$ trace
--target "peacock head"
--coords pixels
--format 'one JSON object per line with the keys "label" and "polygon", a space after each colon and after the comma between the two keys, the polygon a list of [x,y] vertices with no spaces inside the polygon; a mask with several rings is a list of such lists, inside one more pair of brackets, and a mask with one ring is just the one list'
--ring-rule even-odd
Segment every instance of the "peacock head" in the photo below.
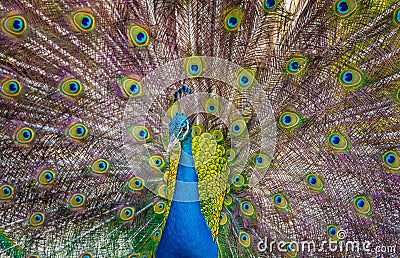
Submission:
{"label": "peacock head", "polygon": [[170,123],[169,126],[169,130],[170,138],[168,146],[168,150],[170,150],[176,143],[180,141],[181,142],[187,139],[191,133],[192,128],[191,125],[190,121],[183,113],[181,114],[177,113],[173,118]]}

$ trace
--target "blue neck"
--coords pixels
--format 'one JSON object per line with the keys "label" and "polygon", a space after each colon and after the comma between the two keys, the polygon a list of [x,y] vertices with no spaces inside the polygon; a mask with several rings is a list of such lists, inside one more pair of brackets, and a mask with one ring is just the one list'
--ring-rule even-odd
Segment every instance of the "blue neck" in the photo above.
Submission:
{"label": "blue neck", "polygon": [[186,139],[181,142],[181,151],[179,163],[180,169],[178,168],[177,174],[177,178],[175,178],[179,181],[188,182],[198,182],[198,177],[195,171],[194,162],[194,160],[192,154],[192,137],[190,134]]}
{"label": "blue neck", "polygon": [[201,211],[198,190],[198,179],[194,165],[194,160],[192,154],[192,139],[190,134],[188,138],[181,142],[181,151],[180,158],[177,170],[177,174],[173,200],[172,200],[169,213],[156,254],[157,258],[195,257],[218,258],[218,247],[213,241],[211,232]]}
{"label": "blue neck", "polygon": [[181,142],[181,151],[180,158],[177,171],[176,183],[174,193],[174,201],[189,202],[194,202],[199,200],[198,187],[198,177],[195,170],[194,164],[194,160],[192,154],[192,138],[190,134],[186,139]]}

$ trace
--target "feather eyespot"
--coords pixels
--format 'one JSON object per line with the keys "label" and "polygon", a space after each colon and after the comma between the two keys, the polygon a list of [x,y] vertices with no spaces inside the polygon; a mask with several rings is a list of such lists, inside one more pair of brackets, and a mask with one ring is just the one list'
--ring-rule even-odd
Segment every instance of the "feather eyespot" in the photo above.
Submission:
{"label": "feather eyespot", "polygon": [[20,15],[13,13],[9,13],[6,17],[2,19],[2,30],[7,34],[11,36],[19,36],[23,34],[26,31],[27,27],[27,23],[24,17]]}
{"label": "feather eyespot", "polygon": [[68,203],[71,208],[79,208],[81,207],[85,204],[86,200],[86,196],[83,194],[75,194],[71,196],[68,202]]}
{"label": "feather eyespot", "polygon": [[17,129],[15,133],[14,132],[14,137],[17,143],[22,144],[27,144],[32,143],[35,137],[35,133],[32,128],[27,127],[23,127],[18,129]]}
{"label": "feather eyespot", "polygon": [[217,114],[220,110],[220,102],[218,98],[214,97],[210,97],[210,98],[205,99],[204,104],[204,108],[206,112],[213,115]]}
{"label": "feather eyespot", "polygon": [[35,227],[39,226],[43,224],[45,220],[45,215],[42,213],[40,212],[36,212],[32,214],[29,219],[29,223],[30,225]]}
{"label": "feather eyespot", "polygon": [[235,8],[231,10],[225,15],[224,22],[224,27],[227,31],[232,32],[238,30],[238,28],[239,28],[243,18],[243,11],[238,8]]}
{"label": "feather eyespot", "polygon": [[140,257],[141,258],[148,258],[152,257],[150,252],[146,252],[148,251],[144,252],[143,252]]}
{"label": "feather eyespot", "polygon": [[284,246],[285,252],[283,257],[288,258],[294,258],[298,257],[298,250],[297,243],[291,242],[286,242]]}
{"label": "feather eyespot", "polygon": [[225,212],[221,212],[220,217],[220,226],[222,226],[226,225],[227,221],[228,221],[228,217]]}
{"label": "feather eyespot", "polygon": [[224,135],[222,131],[217,129],[215,129],[210,132],[214,140],[218,143],[222,142],[224,139]]}
{"label": "feather eyespot", "polygon": [[325,186],[324,182],[320,176],[316,174],[312,173],[311,173],[307,175],[306,176],[306,182],[311,192],[320,193],[324,191]]}
{"label": "feather eyespot", "polygon": [[202,127],[198,125],[194,125],[193,127],[192,125],[192,136],[198,136],[202,134],[203,130],[203,128]]}
{"label": "feather eyespot", "polygon": [[392,150],[385,152],[382,156],[382,160],[385,167],[394,172],[400,172],[400,156],[398,152],[393,150]]}
{"label": "feather eyespot", "polygon": [[86,126],[81,123],[72,123],[67,129],[67,136],[74,140],[80,140],[84,139],[88,136],[89,132]]}
{"label": "feather eyespot", "polygon": [[249,247],[251,244],[251,240],[249,234],[245,232],[241,231],[239,234],[239,235],[238,239],[240,244],[244,247]]}
{"label": "feather eyespot", "polygon": [[197,56],[193,56],[191,57],[187,57],[184,61],[184,65],[186,73],[190,78],[195,78],[201,76],[201,75],[203,72],[204,66],[204,62],[202,58]]}
{"label": "feather eyespot", "polygon": [[331,224],[327,226],[326,231],[326,232],[328,236],[331,240],[336,241],[340,240],[338,234],[338,232],[341,230],[335,225]]}
{"label": "feather eyespot", "polygon": [[286,212],[289,210],[289,202],[286,196],[282,193],[277,193],[273,195],[272,198],[273,203],[278,210]]}
{"label": "feather eyespot", "polygon": [[134,97],[140,97],[142,94],[143,90],[142,86],[137,78],[133,76],[127,76],[129,77],[124,77],[118,80],[119,84],[119,86],[121,89],[123,93],[127,98]]}
{"label": "feather eyespot", "polygon": [[158,188],[157,191],[158,195],[163,198],[166,198],[167,190],[167,186],[165,184],[161,184]]}
{"label": "feather eyespot", "polygon": [[297,75],[304,71],[304,70],[307,63],[307,59],[301,56],[295,56],[288,60],[286,64],[286,69],[287,73],[293,75]]}
{"label": "feather eyespot", "polygon": [[236,84],[238,89],[241,90],[246,90],[252,87],[255,83],[255,73],[253,70],[249,69],[240,69],[237,73],[236,80]]}
{"label": "feather eyespot", "polygon": [[232,185],[235,190],[241,190],[245,188],[247,181],[245,177],[241,174],[235,174],[237,175],[233,175],[231,181]]}
{"label": "feather eyespot", "polygon": [[6,79],[1,82],[1,95],[2,95],[7,98],[7,97],[11,98],[15,98],[16,97],[21,93],[22,87],[19,81],[18,81],[14,79]]}
{"label": "feather eyespot", "polygon": [[353,205],[358,215],[368,217],[373,213],[372,204],[371,200],[366,196],[356,196],[353,201]]}
{"label": "feather eyespot", "polygon": [[0,186],[0,201],[4,201],[9,200],[13,197],[14,193],[14,189],[11,185],[5,184]]}
{"label": "feather eyespot", "polygon": [[54,181],[56,176],[55,172],[54,172],[50,170],[44,170],[40,172],[38,176],[38,182],[42,185],[49,185],[53,183]]}
{"label": "feather eyespot", "polygon": [[278,125],[282,128],[288,130],[292,130],[296,128],[302,124],[303,122],[303,117],[299,114],[295,112],[290,110],[285,110],[280,116],[278,121]]}
{"label": "feather eyespot", "polygon": [[82,254],[79,258],[93,258],[93,254],[90,252],[86,252]]}
{"label": "feather eyespot", "polygon": [[150,157],[149,163],[151,167],[157,169],[162,170],[165,166],[165,162],[163,158],[163,157],[156,155],[154,155]]}
{"label": "feather eyespot", "polygon": [[224,205],[229,208],[230,207],[231,207],[233,203],[233,199],[231,195],[227,194],[224,198]]}
{"label": "feather eyespot", "polygon": [[269,165],[271,161],[271,159],[267,154],[260,152],[253,156],[252,161],[256,169],[261,170],[265,170]]}
{"label": "feather eyespot", "polygon": [[119,213],[119,218],[123,221],[127,221],[131,220],[134,216],[135,211],[133,207],[124,207]]}
{"label": "feather eyespot", "polygon": [[246,217],[250,217],[254,215],[255,213],[255,209],[252,203],[248,201],[243,201],[242,203],[241,201],[240,207],[241,213]]}
{"label": "feather eyespot", "polygon": [[84,9],[85,10],[78,10],[72,13],[70,16],[71,23],[75,29],[76,30],[82,32],[87,32],[91,31],[95,29],[95,19],[92,13],[88,10]]}
{"label": "feather eyespot", "polygon": [[110,164],[107,160],[103,159],[99,159],[94,161],[93,161],[91,166],[90,168],[93,173],[98,174],[105,174],[109,170]]}
{"label": "feather eyespot", "polygon": [[341,133],[336,131],[332,131],[328,136],[328,145],[334,150],[340,152],[344,152],[349,150],[350,148],[350,143],[348,139],[345,135]]}
{"label": "feather eyespot", "polygon": [[350,16],[357,8],[357,1],[355,0],[336,0],[334,4],[334,10],[336,15],[342,18],[346,18]]}
{"label": "feather eyespot", "polygon": [[272,12],[276,10],[281,2],[283,1],[281,0],[264,0],[263,3],[263,8],[265,12]]}
{"label": "feather eyespot", "polygon": [[231,163],[235,160],[236,156],[236,151],[233,149],[231,148],[227,150],[225,154],[226,160],[227,158],[228,163]]}
{"label": "feather eyespot", "polygon": [[242,119],[238,119],[234,121],[233,121],[230,126],[230,132],[233,137],[238,137],[244,135],[247,130],[246,122]]}
{"label": "feather eyespot", "polygon": [[166,203],[162,201],[159,202],[158,201],[155,205],[154,203],[153,209],[156,214],[160,215],[164,214],[164,213],[166,209]]}
{"label": "feather eyespot", "polygon": [[394,11],[394,21],[396,25],[400,27],[400,7],[398,8]]}
{"label": "feather eyespot", "polygon": [[339,81],[345,88],[350,89],[354,89],[359,87],[363,85],[364,79],[364,75],[359,71],[355,69],[350,69],[350,68],[342,71],[339,76]]}
{"label": "feather eyespot", "polygon": [[136,253],[128,255],[128,257],[126,258],[140,258],[140,254],[137,254]]}
{"label": "feather eyespot", "polygon": [[131,24],[128,28],[128,36],[130,44],[136,47],[144,47],[148,46],[150,40],[150,36],[148,31],[143,27],[138,25],[135,25]]}
{"label": "feather eyespot", "polygon": [[152,235],[152,237],[153,241],[157,243],[158,242],[161,240],[162,231],[161,229],[157,229]]}
{"label": "feather eyespot", "polygon": [[130,179],[129,184],[128,184],[130,189],[134,191],[138,191],[142,190],[144,186],[144,182],[142,178],[138,177],[132,177],[134,178]]}
{"label": "feather eyespot", "polygon": [[151,139],[149,130],[144,126],[133,126],[131,129],[131,134],[132,136],[134,141],[139,143],[143,143],[147,142]]}
{"label": "feather eyespot", "polygon": [[79,80],[73,79],[64,79],[60,84],[59,88],[62,95],[69,97],[78,97],[82,94],[84,89],[82,84]]}

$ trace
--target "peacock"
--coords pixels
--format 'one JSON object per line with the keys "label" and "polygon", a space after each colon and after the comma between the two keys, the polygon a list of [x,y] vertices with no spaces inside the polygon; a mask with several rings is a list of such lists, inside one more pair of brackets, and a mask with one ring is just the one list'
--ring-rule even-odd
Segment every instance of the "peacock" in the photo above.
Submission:
{"label": "peacock", "polygon": [[175,257],[397,257],[400,228],[400,2],[396,0],[114,0],[101,1],[85,0],[1,0],[0,6],[0,257],[26,258],[59,257],[95,258],[100,257],[156,258]]}

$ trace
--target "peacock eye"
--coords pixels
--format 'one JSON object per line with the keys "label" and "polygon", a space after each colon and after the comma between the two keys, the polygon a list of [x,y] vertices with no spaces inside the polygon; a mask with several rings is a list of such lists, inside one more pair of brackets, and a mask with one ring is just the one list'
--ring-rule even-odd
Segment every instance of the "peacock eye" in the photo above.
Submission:
{"label": "peacock eye", "polygon": [[130,189],[134,191],[138,191],[142,190],[144,186],[144,182],[142,178],[138,177],[133,177],[133,178],[129,180],[128,185]]}
{"label": "peacock eye", "polygon": [[93,173],[98,174],[105,174],[108,170],[110,166],[110,162],[104,159],[99,159],[94,161],[93,161],[91,166],[90,168]]}
{"label": "peacock eye", "polygon": [[55,179],[56,174],[53,171],[49,170],[43,170],[43,171],[39,173],[38,178],[38,182],[42,185],[49,185],[53,183]]}
{"label": "peacock eye", "polygon": [[153,208],[154,212],[158,215],[163,215],[166,209],[166,203],[162,201],[160,201],[155,204],[154,204]]}
{"label": "peacock eye", "polygon": [[319,192],[319,193],[324,191],[325,186],[324,182],[320,176],[316,174],[312,173],[311,173],[306,176],[306,182],[308,186],[310,191],[315,193]]}
{"label": "peacock eye", "polygon": [[373,210],[372,207],[372,203],[368,196],[355,196],[353,200],[353,205],[358,215],[368,217],[372,214]]}
{"label": "peacock eye", "polygon": [[254,215],[255,213],[255,209],[253,205],[250,201],[243,201],[242,203],[241,201],[240,207],[241,213],[246,217],[250,217]]}
{"label": "peacock eye", "polygon": [[37,213],[34,213],[30,216],[29,221],[30,225],[35,227],[38,226],[42,225],[44,222],[45,217],[43,213],[39,212],[35,212]]}
{"label": "peacock eye", "polygon": [[226,214],[227,213],[221,212],[220,217],[220,225],[222,226],[226,224],[228,220],[228,218]]}
{"label": "peacock eye", "polygon": [[294,75],[296,75],[300,73],[305,67],[307,63],[307,61],[305,57],[301,56],[295,56],[288,60],[286,64],[286,70],[289,74]]}
{"label": "peacock eye", "polygon": [[289,202],[286,196],[282,193],[277,193],[272,196],[272,198],[273,202],[276,208],[281,211],[287,212],[289,209]]}
{"label": "peacock eye", "polygon": [[77,208],[81,207],[85,204],[86,196],[82,194],[74,194],[69,200],[69,204],[71,208]]}
{"label": "peacock eye", "polygon": [[35,133],[31,128],[27,127],[24,127],[17,130],[16,129],[15,135],[15,139],[18,143],[25,144],[31,143],[34,139],[35,135]]}
{"label": "peacock eye", "polygon": [[399,154],[397,151],[391,150],[386,152],[382,155],[382,159],[384,166],[390,170],[395,171],[395,172],[400,170],[400,161]]}
{"label": "peacock eye", "polygon": [[355,0],[336,0],[334,4],[334,8],[335,12],[336,15],[342,18],[346,18],[352,14],[357,8],[357,1]]}
{"label": "peacock eye", "polygon": [[148,31],[143,27],[137,25],[133,25],[132,23],[128,29],[128,35],[129,41],[133,46],[138,47],[144,47],[148,46],[150,40],[150,36]]}
{"label": "peacock eye", "polygon": [[302,124],[304,119],[303,118],[301,115],[295,112],[290,110],[285,110],[280,116],[278,121],[278,125],[282,128],[288,130],[293,130]]}
{"label": "peacock eye", "polygon": [[350,143],[346,135],[345,135],[340,132],[336,131],[332,131],[328,136],[328,145],[334,150],[340,152],[344,152],[349,150],[350,148]]}
{"label": "peacock eye", "polygon": [[70,15],[71,23],[73,26],[77,31],[86,32],[93,30],[95,27],[95,20],[94,16],[90,13],[90,11],[83,10],[79,10],[74,12]]}
{"label": "peacock eye", "polygon": [[359,87],[363,85],[364,81],[364,74],[360,71],[353,69],[346,69],[342,71],[339,76],[339,81],[345,88],[350,89],[354,89]]}
{"label": "peacock eye", "polygon": [[161,238],[162,232],[162,231],[163,230],[159,229],[157,230],[153,233],[152,238],[154,242],[159,242]]}
{"label": "peacock eye", "polygon": [[17,36],[21,35],[25,32],[27,28],[27,24],[25,18],[22,16],[9,14],[7,17],[2,20],[2,27],[4,31],[8,34],[12,36]]}
{"label": "peacock eye", "polygon": [[239,27],[241,23],[243,16],[243,11],[237,8],[236,8],[234,9],[233,9],[227,13],[224,19],[224,27],[226,30],[231,32],[236,31]]}
{"label": "peacock eye", "polygon": [[84,88],[82,84],[79,80],[73,79],[66,79],[60,83],[59,87],[61,94],[62,94],[68,97],[79,97],[83,92]]}
{"label": "peacock eye", "polygon": [[204,108],[207,113],[211,114],[215,114],[219,112],[220,108],[220,103],[219,99],[214,97],[209,97],[211,98],[207,98],[204,102]]}
{"label": "peacock eye", "polygon": [[245,247],[249,247],[251,244],[250,238],[249,234],[248,234],[245,232],[241,231],[239,234],[239,238],[238,236],[239,242],[240,244]]}
{"label": "peacock eye", "polygon": [[250,88],[254,85],[255,79],[255,73],[253,70],[249,69],[239,69],[236,76],[236,84],[238,89],[241,90],[246,90]]}
{"label": "peacock eye", "polygon": [[394,21],[397,26],[400,26],[400,7],[398,7],[394,12]]}
{"label": "peacock eye", "polygon": [[123,221],[128,221],[132,219],[134,215],[135,211],[133,207],[125,207],[120,211],[119,216],[119,218]]}
{"label": "peacock eye", "polygon": [[190,56],[192,57],[187,57],[184,61],[184,65],[186,73],[189,77],[193,78],[198,77],[202,74],[204,67],[204,60],[201,58],[197,56]]}
{"label": "peacock eye", "polygon": [[4,200],[8,200],[12,198],[14,193],[14,188],[12,186],[8,185],[1,185],[0,188],[0,201]]}
{"label": "peacock eye", "polygon": [[277,0],[264,0],[264,2],[263,6],[265,10],[271,10],[275,8],[277,4],[276,1]]}
{"label": "peacock eye", "polygon": [[335,241],[339,240],[338,232],[340,231],[338,227],[339,226],[334,225],[330,224],[332,225],[328,225],[326,231],[329,238]]}
{"label": "peacock eye", "polygon": [[86,252],[79,257],[81,258],[93,258],[93,254],[90,252]]}
{"label": "peacock eye", "polygon": [[89,133],[89,132],[86,126],[80,123],[71,123],[67,130],[67,136],[74,140],[81,140],[87,137]]}
{"label": "peacock eye", "polygon": [[127,76],[129,77],[124,77],[119,79],[118,82],[121,89],[125,96],[129,98],[130,97],[138,97],[142,95],[142,87],[138,79],[139,78],[137,78],[133,76]]}
{"label": "peacock eye", "polygon": [[11,80],[6,80],[1,83],[1,91],[0,93],[6,97],[11,97],[13,98],[18,96],[21,92],[22,87],[19,81],[18,81],[14,79],[9,79]]}

